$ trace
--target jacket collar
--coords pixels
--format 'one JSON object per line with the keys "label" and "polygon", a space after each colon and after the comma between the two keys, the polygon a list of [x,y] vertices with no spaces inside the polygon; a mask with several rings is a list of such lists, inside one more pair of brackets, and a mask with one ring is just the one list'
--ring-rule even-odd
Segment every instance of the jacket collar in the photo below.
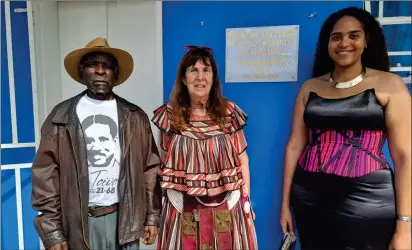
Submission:
{"label": "jacket collar", "polygon": [[[52,120],[54,122],[52,123],[63,124],[67,124],[76,117],[77,117],[76,111],[76,107],[81,98],[86,94],[87,90],[85,90],[79,94],[65,101],[58,107],[56,112]],[[137,110],[137,106],[134,105],[122,98],[117,95],[118,94],[113,93],[114,97],[115,98],[117,102],[118,108],[121,112],[119,113],[127,113],[128,111],[133,112]],[[122,116],[118,117],[122,118]]]}

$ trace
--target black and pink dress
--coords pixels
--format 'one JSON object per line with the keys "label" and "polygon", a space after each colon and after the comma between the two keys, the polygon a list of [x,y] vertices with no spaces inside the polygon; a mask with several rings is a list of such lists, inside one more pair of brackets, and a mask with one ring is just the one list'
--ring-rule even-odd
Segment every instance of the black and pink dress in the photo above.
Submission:
{"label": "black and pink dress", "polygon": [[393,179],[393,172],[382,152],[386,137],[385,112],[376,97],[374,89],[369,89],[356,95],[337,99],[326,99],[311,91],[304,114],[304,120],[309,132],[309,142],[301,156],[294,176],[291,197],[291,202],[296,222],[302,249],[387,249],[391,238],[394,233],[396,221],[395,200],[395,193]]}

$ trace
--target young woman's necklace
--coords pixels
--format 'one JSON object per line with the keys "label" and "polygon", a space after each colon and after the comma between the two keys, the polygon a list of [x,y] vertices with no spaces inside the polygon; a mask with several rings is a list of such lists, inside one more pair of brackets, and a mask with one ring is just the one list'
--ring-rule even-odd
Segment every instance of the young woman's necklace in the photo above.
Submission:
{"label": "young woman's necklace", "polygon": [[346,88],[350,88],[357,85],[359,83],[363,80],[366,73],[366,71],[365,67],[363,67],[361,73],[355,78],[349,81],[343,82],[336,82],[333,78],[333,71],[331,74],[329,80],[330,83],[336,88],[342,89]]}

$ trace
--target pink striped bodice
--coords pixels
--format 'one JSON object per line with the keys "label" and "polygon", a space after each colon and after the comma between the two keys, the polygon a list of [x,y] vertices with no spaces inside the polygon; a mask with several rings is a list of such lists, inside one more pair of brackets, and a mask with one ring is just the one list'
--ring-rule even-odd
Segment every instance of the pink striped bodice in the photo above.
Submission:
{"label": "pink striped bodice", "polygon": [[386,135],[383,130],[330,130],[310,129],[309,134],[309,143],[305,149],[299,160],[299,165],[307,171],[314,172],[323,172],[340,176],[355,177],[361,176],[379,169],[389,168],[389,165],[381,151],[385,141]]}
{"label": "pink striped bodice", "polygon": [[384,110],[376,97],[374,89],[369,89],[356,95],[343,98],[333,99],[324,98],[313,92],[310,93],[304,114],[305,123],[309,130],[309,141],[304,151],[299,159],[298,163],[304,170],[312,172],[321,172],[348,177],[359,177],[377,170],[390,167],[382,152],[382,149],[386,139],[386,130]]}

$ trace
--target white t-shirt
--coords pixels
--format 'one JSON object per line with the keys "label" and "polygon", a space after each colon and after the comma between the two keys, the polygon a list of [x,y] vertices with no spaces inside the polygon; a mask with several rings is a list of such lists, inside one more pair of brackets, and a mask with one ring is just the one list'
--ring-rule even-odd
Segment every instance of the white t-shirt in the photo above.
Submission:
{"label": "white t-shirt", "polygon": [[118,181],[120,169],[120,162],[121,152],[119,140],[118,116],[116,100],[101,101],[93,99],[85,95],[80,100],[77,106],[76,111],[83,130],[86,144],[89,176],[89,206],[108,206],[118,202]]}

